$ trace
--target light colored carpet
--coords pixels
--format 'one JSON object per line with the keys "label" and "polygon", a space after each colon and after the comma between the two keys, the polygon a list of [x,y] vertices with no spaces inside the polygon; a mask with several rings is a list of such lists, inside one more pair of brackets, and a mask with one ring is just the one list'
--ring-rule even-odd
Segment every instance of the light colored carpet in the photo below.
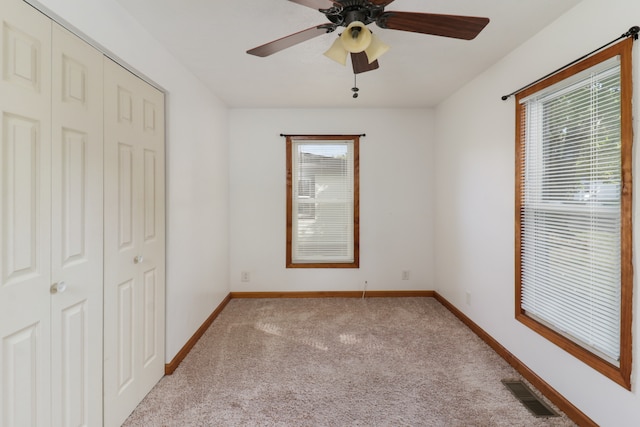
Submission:
{"label": "light colored carpet", "polygon": [[387,298],[355,299],[327,298],[323,299],[235,299],[231,301],[174,373],[163,378],[127,420],[124,426],[499,426],[574,426],[564,415],[558,418],[535,418],[502,384],[500,380],[521,378],[512,368],[445,308],[432,298]]}

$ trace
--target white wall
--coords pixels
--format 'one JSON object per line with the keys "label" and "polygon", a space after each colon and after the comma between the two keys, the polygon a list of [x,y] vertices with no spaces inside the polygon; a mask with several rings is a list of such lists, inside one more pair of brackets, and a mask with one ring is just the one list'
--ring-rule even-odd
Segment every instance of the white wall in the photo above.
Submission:
{"label": "white wall", "polygon": [[[264,109],[231,109],[231,134],[230,161],[231,188],[230,192],[231,244],[230,280],[232,291],[333,291],[362,290],[366,279],[370,290],[432,290],[433,282],[433,111],[420,109],[397,110],[355,109],[336,110]],[[360,269],[285,269],[286,205],[286,160],[285,140],[279,134],[366,134],[360,144]],[[242,270],[250,273],[250,282],[240,282]],[[402,270],[411,270],[410,281],[401,280]]]}
{"label": "white wall", "polygon": [[167,143],[166,147],[167,177],[167,205],[166,362],[170,361],[229,292],[228,276],[228,110],[208,89],[179,63],[113,0],[41,0],[41,4],[120,58],[126,63],[152,80],[167,92]]}
{"label": "white wall", "polygon": [[[637,426],[640,419],[640,402],[637,369],[632,374],[632,393],[624,389],[514,320],[514,213],[515,113],[514,100],[502,101],[500,97],[610,41],[640,22],[640,3],[636,0],[585,0],[440,105],[436,113],[436,249],[436,287],[440,293],[477,323],[553,387],[601,426]],[[635,86],[634,105],[639,105],[638,87],[640,64],[638,46],[634,48]],[[634,325],[634,359],[637,368],[640,328],[637,320]],[[640,172],[635,170],[635,189],[640,188]],[[638,313],[638,290],[635,286],[634,311]],[[635,135],[639,135],[637,109],[634,124]],[[635,202],[634,218],[637,222],[640,216]],[[471,292],[471,304],[466,304],[466,292]]]}

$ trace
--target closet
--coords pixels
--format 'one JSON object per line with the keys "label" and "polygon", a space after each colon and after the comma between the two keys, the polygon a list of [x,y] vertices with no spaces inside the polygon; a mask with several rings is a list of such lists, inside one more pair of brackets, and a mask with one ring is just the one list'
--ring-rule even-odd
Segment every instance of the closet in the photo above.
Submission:
{"label": "closet", "polygon": [[164,373],[164,95],[108,59],[104,55],[21,0],[0,0],[0,186],[2,197],[0,201],[0,426],[118,426]]}

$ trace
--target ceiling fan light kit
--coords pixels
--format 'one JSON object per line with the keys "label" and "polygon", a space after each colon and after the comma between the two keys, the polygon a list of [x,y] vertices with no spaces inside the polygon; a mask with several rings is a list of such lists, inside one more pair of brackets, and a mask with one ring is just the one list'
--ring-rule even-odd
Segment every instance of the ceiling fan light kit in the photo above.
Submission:
{"label": "ceiling fan light kit", "polygon": [[368,29],[365,24],[359,21],[353,21],[324,54],[327,57],[343,65],[346,65],[346,59],[349,53],[358,53],[365,52],[368,64],[370,64],[377,60],[382,55],[391,48],[383,42]]}
{"label": "ceiling fan light kit", "polygon": [[339,27],[345,27],[345,30],[323,55],[345,66],[350,53],[354,74],[375,70],[379,67],[377,59],[389,50],[389,46],[383,42],[368,29],[367,25],[374,23],[381,28],[468,40],[474,39],[489,22],[489,18],[397,11],[385,11],[385,7],[395,0],[288,0],[295,3],[315,9],[324,15],[330,21],[281,38],[249,50],[248,54],[265,57],[321,35],[335,31]]}

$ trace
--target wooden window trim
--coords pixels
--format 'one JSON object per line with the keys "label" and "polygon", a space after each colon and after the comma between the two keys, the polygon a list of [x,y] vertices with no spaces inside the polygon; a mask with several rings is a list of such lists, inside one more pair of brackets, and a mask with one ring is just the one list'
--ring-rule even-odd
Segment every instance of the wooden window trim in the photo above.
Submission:
{"label": "wooden window trim", "polygon": [[[286,142],[286,216],[286,268],[359,268],[359,191],[359,149],[360,135],[286,135]],[[353,214],[354,228],[354,240],[353,244],[354,256],[353,262],[345,263],[292,263],[293,219],[293,173],[292,148],[293,140],[325,141],[340,140],[352,140],[354,145],[354,165],[353,169],[354,177],[354,210]]]}
{"label": "wooden window trim", "polygon": [[[628,390],[631,390],[632,350],[633,268],[632,248],[633,244],[632,231],[632,151],[633,135],[632,112],[632,38],[629,38],[519,93],[516,98],[516,155],[515,194],[515,315],[516,319],[528,327]],[[591,67],[610,58],[620,55],[621,91],[621,164],[622,182],[621,211],[621,293],[620,358],[619,367],[612,364],[601,358],[527,315],[521,307],[521,261],[520,257],[521,241],[521,208],[520,192],[523,184],[521,167],[524,154],[521,143],[525,130],[522,126],[525,108],[520,104],[519,100]]]}

